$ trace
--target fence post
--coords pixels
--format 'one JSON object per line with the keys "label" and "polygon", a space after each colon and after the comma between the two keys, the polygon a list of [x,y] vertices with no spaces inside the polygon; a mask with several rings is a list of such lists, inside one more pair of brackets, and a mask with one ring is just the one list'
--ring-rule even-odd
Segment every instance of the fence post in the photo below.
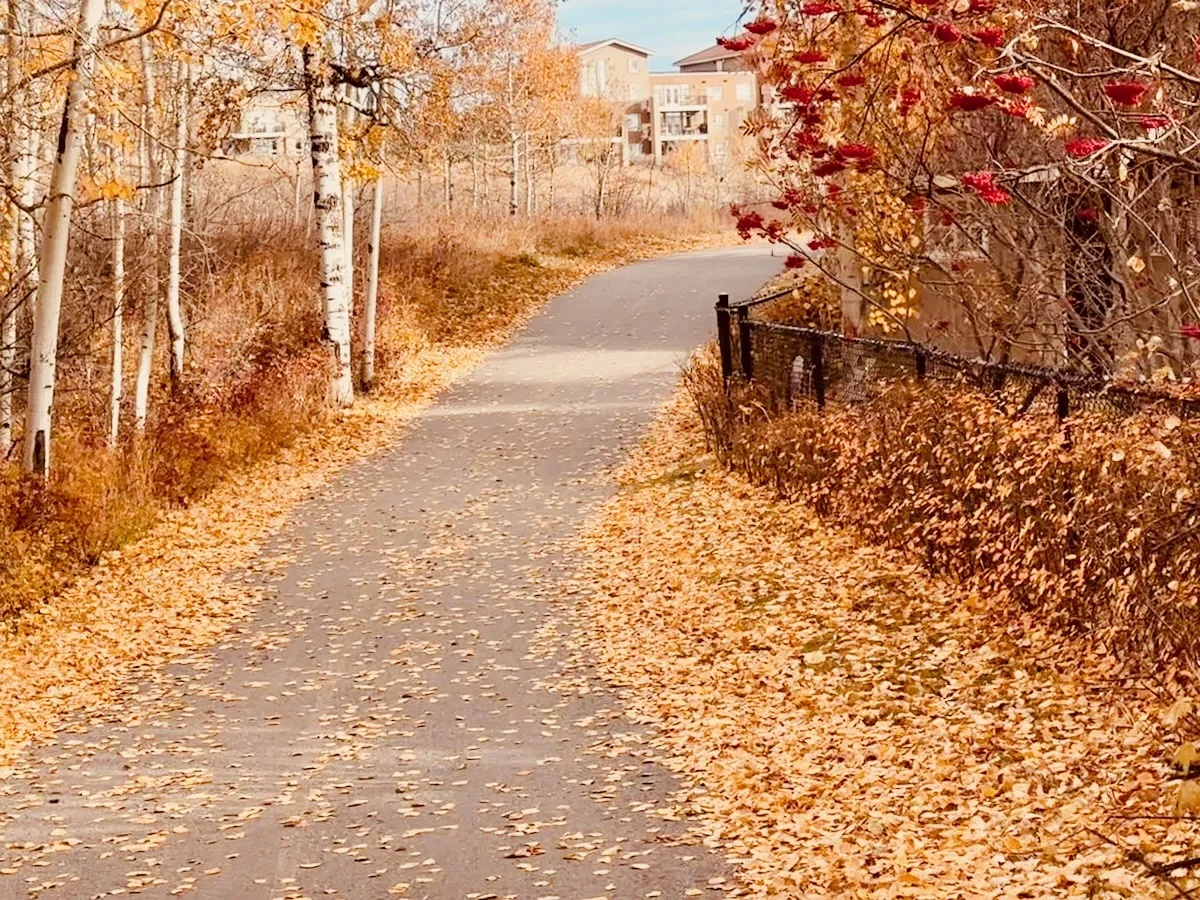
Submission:
{"label": "fence post", "polygon": [[823,410],[826,402],[826,388],[824,350],[824,339],[822,335],[813,336],[811,349],[812,361],[812,374],[813,388],[818,408]]}
{"label": "fence post", "polygon": [[719,345],[722,374],[724,379],[728,380],[733,374],[731,326],[728,294],[720,294],[716,306],[718,341]]}
{"label": "fence post", "polygon": [[750,333],[749,310],[745,305],[736,307],[738,323],[741,373],[747,380],[753,378],[753,358]]}
{"label": "fence post", "polygon": [[1057,417],[1060,423],[1064,421],[1068,418],[1070,413],[1069,394],[1065,385],[1061,381],[1057,383],[1056,406],[1056,411]]}
{"label": "fence post", "polygon": [[927,356],[923,350],[917,349],[915,356],[916,376],[919,381],[924,381],[927,374]]}

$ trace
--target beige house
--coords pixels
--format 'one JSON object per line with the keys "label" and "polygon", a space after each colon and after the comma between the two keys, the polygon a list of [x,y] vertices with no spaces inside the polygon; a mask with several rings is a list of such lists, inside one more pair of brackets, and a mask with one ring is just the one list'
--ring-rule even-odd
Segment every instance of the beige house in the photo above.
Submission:
{"label": "beige house", "polygon": [[649,62],[652,51],[630,43],[611,38],[582,45],[577,49],[580,61],[579,90],[581,96],[608,100],[619,110],[621,118],[620,135],[613,138],[621,142],[623,160],[627,163],[645,156],[645,149],[650,146],[651,122],[649,100],[651,96]]}
{"label": "beige house", "polygon": [[710,47],[675,62],[674,64],[679,71],[684,73],[703,72],[750,71],[752,67],[747,51],[735,51],[716,44]]}
{"label": "beige house", "polygon": [[729,157],[734,144],[743,140],[740,129],[744,118],[758,106],[758,81],[755,73],[747,71],[713,72],[657,73],[651,76],[652,96],[651,152],[655,163],[659,163],[683,143],[693,141],[702,143],[709,159],[719,161]]}
{"label": "beige house", "polygon": [[622,121],[619,139],[625,161],[660,163],[681,146],[690,143],[701,145],[707,158],[718,161],[728,157],[734,144],[743,139],[739,131],[746,116],[763,102],[756,73],[751,71],[746,55],[714,46],[677,62],[679,72],[653,73],[648,70],[651,50],[614,38],[581,45],[578,49],[580,63],[579,88],[581,96],[605,98],[619,107]]}
{"label": "beige house", "polygon": [[299,92],[282,91],[256,94],[249,98],[243,110],[238,129],[228,137],[228,153],[237,156],[276,157],[296,158],[304,156],[308,153],[308,136],[302,109],[304,104],[303,97]]}

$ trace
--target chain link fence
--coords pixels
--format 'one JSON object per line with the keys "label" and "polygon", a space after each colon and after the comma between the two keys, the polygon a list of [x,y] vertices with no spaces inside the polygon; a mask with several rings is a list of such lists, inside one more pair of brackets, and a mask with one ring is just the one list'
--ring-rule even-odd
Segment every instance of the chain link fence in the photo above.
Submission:
{"label": "chain link fence", "polygon": [[1152,404],[1184,418],[1200,418],[1200,399],[1172,397],[1159,392],[1126,387],[1096,376],[1068,370],[970,359],[918,344],[901,341],[849,337],[836,333],[766,321],[751,314],[756,308],[788,295],[782,294],[731,304],[726,294],[717,303],[718,334],[723,373],[727,379],[738,375],[764,388],[776,408],[791,408],[807,400],[822,408],[828,403],[863,403],[882,392],[887,385],[904,380],[966,384],[989,392],[1003,408],[1015,415],[1044,414],[1063,419],[1083,411],[1123,419]]}

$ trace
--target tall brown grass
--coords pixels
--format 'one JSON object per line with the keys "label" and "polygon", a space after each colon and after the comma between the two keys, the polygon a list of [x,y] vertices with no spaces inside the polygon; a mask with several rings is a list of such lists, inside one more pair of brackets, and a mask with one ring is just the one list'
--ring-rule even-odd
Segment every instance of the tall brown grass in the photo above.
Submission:
{"label": "tall brown grass", "polygon": [[[325,358],[319,349],[320,304],[314,243],[303,227],[268,219],[232,222],[189,237],[184,265],[190,343],[186,384],[173,393],[168,383],[161,326],[149,422],[140,437],[126,420],[120,446],[107,448],[109,330],[107,248],[102,240],[80,246],[65,315],[67,326],[56,423],[54,474],[44,486],[22,477],[14,461],[0,463],[0,622],[14,623],[22,611],[53,594],[106,553],[143,534],[167,510],[196,499],[232,473],[277,452],[325,421]],[[713,228],[716,220],[672,219],[593,220],[584,218],[510,223],[445,221],[386,228],[381,253],[378,389],[388,394],[424,390],[422,371],[410,372],[404,363],[428,348],[485,347],[505,333],[542,299],[590,268]],[[153,283],[153,266],[134,235],[126,332],[126,413],[131,403],[143,298]]]}

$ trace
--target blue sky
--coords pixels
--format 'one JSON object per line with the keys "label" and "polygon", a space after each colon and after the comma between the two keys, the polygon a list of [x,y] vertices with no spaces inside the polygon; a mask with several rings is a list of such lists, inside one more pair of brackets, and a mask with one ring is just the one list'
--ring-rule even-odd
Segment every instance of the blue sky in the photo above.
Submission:
{"label": "blue sky", "polygon": [[650,67],[655,71],[670,71],[672,61],[711,45],[717,35],[729,31],[736,20],[742,7],[740,0],[563,0],[559,10],[560,21],[568,36],[582,42],[617,37],[655,51]]}

